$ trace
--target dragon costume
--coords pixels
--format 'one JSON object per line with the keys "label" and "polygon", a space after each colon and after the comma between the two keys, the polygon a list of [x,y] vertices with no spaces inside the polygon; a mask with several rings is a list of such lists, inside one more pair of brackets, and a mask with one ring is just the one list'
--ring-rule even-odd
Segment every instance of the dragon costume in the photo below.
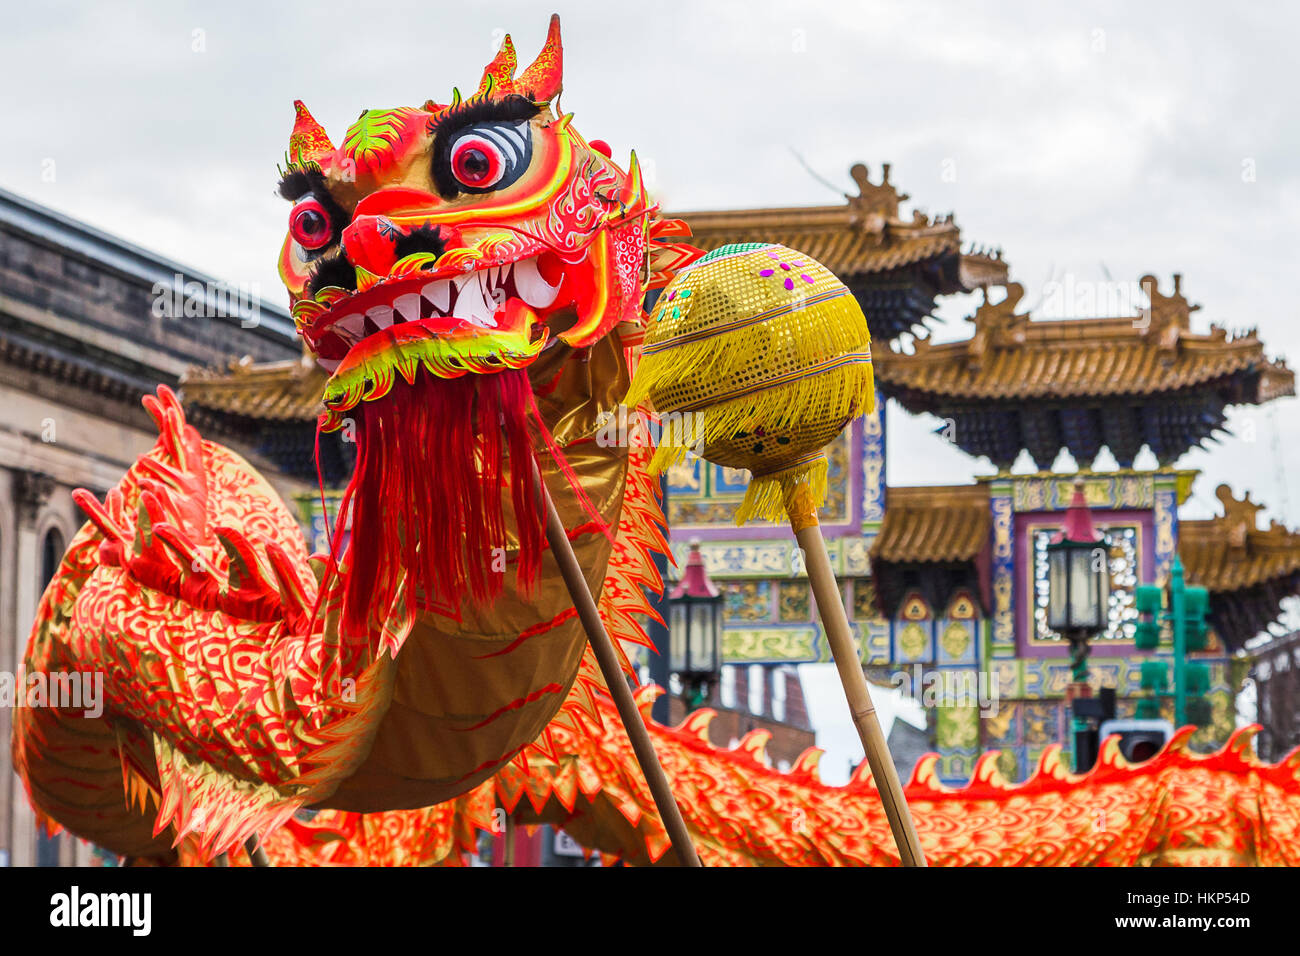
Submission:
{"label": "dragon costume", "polygon": [[[74,495],[91,519],[74,538],[40,604],[24,663],[29,682],[68,672],[103,673],[105,710],[98,718],[63,708],[27,708],[16,713],[14,761],[40,819],[126,856],[170,861],[184,840],[207,858],[282,823],[302,806],[365,812],[430,806],[470,790],[531,747],[552,753],[552,728],[592,728],[600,676],[544,538],[538,477],[548,486],[593,594],[627,591],[623,614],[647,610],[641,588],[661,586],[648,550],[664,547],[652,486],[628,468],[632,449],[594,440],[600,422],[625,395],[646,292],[695,256],[681,223],[659,218],[644,189],[635,154],[625,171],[558,110],[563,57],[557,16],[539,57],[520,73],[508,36],[469,97],[362,113],[336,148],[300,101],[278,190],[292,205],[280,265],[298,332],[329,375],[320,429],[347,429],[358,458],[327,555],[307,556],[299,528],[270,486],[238,455],[197,435],[168,389],[145,399],[161,437],[101,503],[84,491]],[[613,637],[646,640],[629,619],[610,622]]]}

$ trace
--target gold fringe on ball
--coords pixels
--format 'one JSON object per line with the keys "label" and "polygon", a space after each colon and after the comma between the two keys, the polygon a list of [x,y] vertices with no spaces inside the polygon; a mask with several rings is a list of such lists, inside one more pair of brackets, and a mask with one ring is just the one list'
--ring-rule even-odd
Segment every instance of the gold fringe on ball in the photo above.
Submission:
{"label": "gold fringe on ball", "polygon": [[655,474],[681,461],[689,449],[723,465],[759,470],[769,461],[774,464],[788,460],[780,445],[772,443],[767,455],[749,450],[730,455],[727,445],[751,446],[753,430],[760,429],[769,434],[789,430],[800,439],[810,438],[814,428],[807,423],[810,412],[817,412],[822,424],[816,427],[827,432],[827,442],[840,432],[849,420],[874,409],[874,393],[870,351],[837,357],[777,379],[765,381],[695,403],[660,412],[660,439],[650,467]]}
{"label": "gold fringe on ball", "polygon": [[818,452],[773,473],[754,476],[735,515],[735,524],[740,525],[754,517],[778,523],[786,519],[788,502],[798,485],[805,484],[814,508],[819,508],[825,501],[828,491],[828,463],[825,454]]}
{"label": "gold fringe on ball", "polygon": [[[848,289],[842,286],[776,306],[753,315],[705,324],[701,322],[690,323],[703,327],[677,329],[669,338],[645,344],[630,395],[644,397],[652,389],[671,393],[671,382],[725,380],[752,367],[777,372],[783,367],[800,367],[861,348],[870,339],[864,316]],[[701,311],[708,316],[707,301],[687,316],[689,320]]]}

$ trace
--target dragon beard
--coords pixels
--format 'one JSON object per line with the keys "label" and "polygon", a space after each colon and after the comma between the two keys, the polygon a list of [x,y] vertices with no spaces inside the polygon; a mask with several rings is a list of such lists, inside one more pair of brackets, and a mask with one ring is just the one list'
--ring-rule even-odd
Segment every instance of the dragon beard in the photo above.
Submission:
{"label": "dragon beard", "polygon": [[[529,593],[539,577],[543,541],[544,508],[534,482],[536,451],[528,420],[531,412],[547,446],[557,452],[537,413],[529,378],[524,370],[508,370],[447,380],[421,374],[409,388],[396,387],[381,398],[358,407],[356,468],[341,501],[334,551],[336,555],[351,516],[340,630],[346,640],[365,641],[391,612],[434,609],[455,617],[466,596],[481,606],[502,592],[506,575],[506,555],[512,544],[517,548],[516,577],[520,593]],[[504,503],[507,493],[513,509],[515,541],[509,541]],[[405,608],[393,607],[402,590]]]}

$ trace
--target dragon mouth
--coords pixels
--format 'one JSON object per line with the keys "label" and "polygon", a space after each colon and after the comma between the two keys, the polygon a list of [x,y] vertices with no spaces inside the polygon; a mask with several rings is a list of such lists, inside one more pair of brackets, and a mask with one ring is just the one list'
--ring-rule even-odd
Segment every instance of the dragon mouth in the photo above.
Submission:
{"label": "dragon mouth", "polygon": [[529,365],[553,339],[543,318],[565,307],[566,272],[558,256],[547,251],[531,257],[440,277],[419,272],[388,280],[336,301],[304,330],[322,368],[331,375],[322,400],[330,412],[340,412],[387,394],[394,382],[394,372],[411,384],[420,366],[436,377],[455,378],[470,373],[488,373]]}
{"label": "dragon mouth", "polygon": [[444,336],[475,330],[498,330],[511,299],[538,312],[555,306],[563,283],[563,273],[557,274],[557,257],[546,254],[438,279],[419,274],[382,284],[338,302],[313,323],[311,337],[320,365],[333,375],[357,346],[371,345],[388,331],[408,325]]}

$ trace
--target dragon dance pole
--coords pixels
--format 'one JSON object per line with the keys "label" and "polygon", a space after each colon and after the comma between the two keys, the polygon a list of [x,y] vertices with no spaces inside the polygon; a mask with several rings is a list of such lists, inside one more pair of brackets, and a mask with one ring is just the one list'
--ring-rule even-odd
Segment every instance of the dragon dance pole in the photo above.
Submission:
{"label": "dragon dance pole", "polygon": [[853,722],[857,730],[903,865],[923,867],[927,865],[902,787],[870,695],[817,516],[815,504],[807,483],[793,485],[786,497],[786,510],[797,541],[803,553],[811,589],[848,702]]}
{"label": "dragon dance pole", "polygon": [[679,861],[684,865],[697,867],[702,865],[639,711],[624,676],[613,642],[604,626],[563,524],[539,472],[534,473],[546,507],[546,536],[619,714]]}
{"label": "dragon dance pole", "polygon": [[257,835],[252,833],[245,841],[244,847],[252,866],[257,867],[267,867],[271,866],[270,860]]}

